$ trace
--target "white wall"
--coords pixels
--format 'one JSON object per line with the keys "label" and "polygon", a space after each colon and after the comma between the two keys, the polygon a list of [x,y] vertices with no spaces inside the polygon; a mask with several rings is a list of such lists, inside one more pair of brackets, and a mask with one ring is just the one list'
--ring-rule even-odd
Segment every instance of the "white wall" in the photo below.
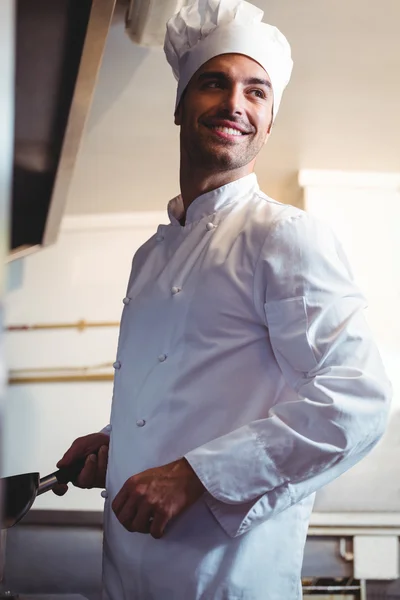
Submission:
{"label": "white wall", "polygon": [[[166,222],[164,214],[149,213],[140,215],[114,215],[66,219],[58,244],[25,259],[22,265],[22,285],[18,285],[19,265],[12,265],[10,289],[5,302],[7,325],[26,324],[86,321],[119,321],[133,254],[138,247],[153,234],[159,222]],[[42,476],[55,471],[55,464],[76,437],[99,430],[108,423],[113,382],[52,383],[9,386],[6,399],[4,476],[38,470]],[[21,369],[42,367],[83,366],[115,361],[118,328],[88,329],[81,333],[75,330],[32,331],[8,333],[6,337],[6,351],[9,369]],[[35,501],[35,508],[66,509],[102,509],[100,490],[88,491],[73,489],[62,500],[49,492]]]}
{"label": "white wall", "polygon": [[[262,190],[278,200],[286,197],[286,190],[300,167],[376,170],[398,169],[400,149],[400,120],[398,116],[400,95],[400,39],[398,27],[400,19],[400,2],[396,0],[381,0],[377,11],[376,3],[363,0],[253,0],[265,13],[266,20],[281,29],[291,43],[295,63],[292,78],[284,97],[272,136],[257,160],[257,172]],[[179,130],[173,123],[176,83],[161,48],[146,48],[133,44],[124,32],[125,5],[117,3],[113,25],[109,35],[87,130],[78,159],[68,200],[67,212],[78,214],[140,210],[159,210],[178,190]],[[376,89],[379,99],[375,103],[369,99]]]}
{"label": "white wall", "polygon": [[395,174],[353,173],[314,171],[300,172],[300,182],[305,192],[305,209],[319,218],[328,222],[339,238],[348,257],[357,282],[366,296],[368,301],[367,318],[378,345],[394,389],[394,398],[389,426],[384,438],[370,456],[319,494],[316,505],[316,511],[349,511],[400,512],[400,478],[400,319],[399,315],[400,297],[400,238],[399,233],[400,211],[400,175]]}

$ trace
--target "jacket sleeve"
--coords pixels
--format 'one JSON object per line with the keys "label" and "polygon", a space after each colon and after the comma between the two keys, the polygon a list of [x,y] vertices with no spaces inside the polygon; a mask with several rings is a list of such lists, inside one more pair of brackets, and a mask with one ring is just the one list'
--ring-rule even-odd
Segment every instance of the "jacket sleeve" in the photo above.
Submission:
{"label": "jacket sleeve", "polygon": [[378,352],[363,315],[365,300],[355,285],[342,249],[330,229],[303,212],[278,223],[268,234],[255,269],[254,302],[258,315],[263,319],[273,352],[285,381],[296,393],[295,400],[284,398],[272,407],[267,418],[256,421],[191,451],[185,457],[207,489],[206,502],[220,524],[230,536],[236,536],[309,496],[361,460],[374,446],[383,434],[387,419],[391,389]]}

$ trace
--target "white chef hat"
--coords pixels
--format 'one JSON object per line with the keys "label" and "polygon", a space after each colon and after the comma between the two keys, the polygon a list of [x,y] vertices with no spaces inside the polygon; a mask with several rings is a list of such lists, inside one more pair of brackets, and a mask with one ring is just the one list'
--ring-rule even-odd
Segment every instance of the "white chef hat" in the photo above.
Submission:
{"label": "white chef hat", "polygon": [[175,110],[177,109],[183,93],[192,77],[199,68],[209,60],[222,54],[235,53],[246,55],[260,64],[269,75],[274,93],[274,118],[278,111],[284,90],[289,82],[293,66],[290,45],[282,33],[275,27],[262,22],[264,12],[245,0],[194,0],[189,5],[184,7],[168,21],[164,49],[168,61],[178,82],[178,86]]}

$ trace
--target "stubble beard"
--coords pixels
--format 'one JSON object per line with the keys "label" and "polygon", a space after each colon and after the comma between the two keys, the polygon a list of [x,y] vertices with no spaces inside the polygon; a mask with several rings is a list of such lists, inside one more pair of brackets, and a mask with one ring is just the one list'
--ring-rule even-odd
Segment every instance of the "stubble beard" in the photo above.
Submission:
{"label": "stubble beard", "polygon": [[193,141],[188,149],[188,155],[191,163],[202,169],[212,172],[230,171],[242,168],[248,164],[255,158],[258,153],[252,144],[244,146],[243,144],[233,145],[231,142],[222,140],[215,141],[206,139],[200,137]]}

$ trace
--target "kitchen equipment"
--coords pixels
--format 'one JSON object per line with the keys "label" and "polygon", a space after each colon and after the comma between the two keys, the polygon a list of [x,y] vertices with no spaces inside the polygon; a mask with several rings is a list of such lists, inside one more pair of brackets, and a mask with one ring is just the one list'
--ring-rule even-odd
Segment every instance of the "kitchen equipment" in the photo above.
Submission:
{"label": "kitchen equipment", "polygon": [[41,478],[38,472],[29,473],[3,478],[1,480],[0,487],[3,491],[3,512],[2,529],[10,528],[20,521],[30,509],[34,502],[37,496],[51,490],[58,484],[65,484],[73,481],[77,478],[85,463],[85,458],[66,468],[63,468],[47,476]]}
{"label": "kitchen equipment", "polygon": [[81,595],[73,594],[29,594],[20,596],[19,594],[14,594],[11,592],[5,592],[0,596],[0,600],[3,598],[9,600],[88,600]]}

